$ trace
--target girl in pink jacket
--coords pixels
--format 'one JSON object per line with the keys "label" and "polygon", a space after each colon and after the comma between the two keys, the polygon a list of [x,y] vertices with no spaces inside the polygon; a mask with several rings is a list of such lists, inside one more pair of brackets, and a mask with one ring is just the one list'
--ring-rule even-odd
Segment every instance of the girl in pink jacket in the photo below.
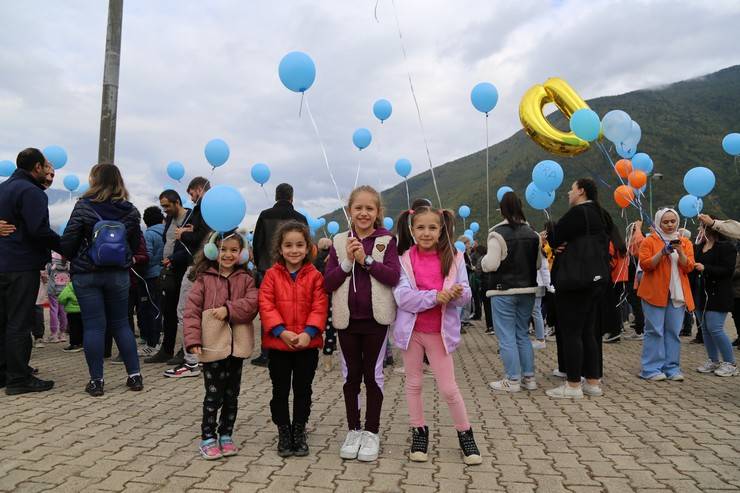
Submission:
{"label": "girl in pink jacket", "polygon": [[455,379],[452,353],[460,341],[460,318],[458,308],[470,303],[471,295],[463,255],[456,250],[452,243],[454,232],[452,212],[424,206],[417,209],[403,212],[397,221],[398,239],[398,250],[401,255],[401,279],[393,291],[397,306],[397,313],[393,328],[395,345],[402,350],[405,372],[405,391],[412,429],[410,459],[419,463],[427,460],[429,430],[424,421],[422,393],[424,355],[426,354],[439,389],[447,403],[456,428],[465,463],[469,465],[481,464],[482,459],[476,444],[463,400]]}

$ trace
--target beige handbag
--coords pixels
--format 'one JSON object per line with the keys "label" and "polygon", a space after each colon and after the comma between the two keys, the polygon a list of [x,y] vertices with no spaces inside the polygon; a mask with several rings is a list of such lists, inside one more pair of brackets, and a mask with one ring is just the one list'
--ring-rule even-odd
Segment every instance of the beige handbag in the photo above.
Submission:
{"label": "beige handbag", "polygon": [[217,361],[225,359],[230,355],[241,358],[247,358],[251,357],[254,345],[254,332],[252,324],[236,324],[232,325],[226,320],[219,320],[213,315],[216,309],[208,309],[202,313],[202,353],[197,357],[201,363]]}

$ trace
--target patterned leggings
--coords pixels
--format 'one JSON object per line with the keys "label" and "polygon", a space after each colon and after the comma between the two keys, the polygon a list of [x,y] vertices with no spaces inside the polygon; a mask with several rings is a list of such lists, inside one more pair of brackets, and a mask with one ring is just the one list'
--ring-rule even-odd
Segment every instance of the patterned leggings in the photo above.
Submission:
{"label": "patterned leggings", "polygon": [[[203,369],[204,383],[206,392],[203,405],[202,440],[217,438],[217,432],[221,436],[228,436],[232,435],[237,412],[241,381],[243,359],[229,356],[225,359],[213,362],[203,363]],[[218,428],[216,430],[217,414],[220,407],[221,413]]]}

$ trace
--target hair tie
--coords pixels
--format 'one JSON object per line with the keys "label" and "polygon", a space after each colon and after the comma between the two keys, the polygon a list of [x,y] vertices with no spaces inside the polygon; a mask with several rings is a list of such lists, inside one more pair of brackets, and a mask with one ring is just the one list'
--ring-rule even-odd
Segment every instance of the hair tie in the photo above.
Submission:
{"label": "hair tie", "polygon": [[408,212],[410,215],[414,215],[415,214],[415,210],[411,209],[409,209]]}

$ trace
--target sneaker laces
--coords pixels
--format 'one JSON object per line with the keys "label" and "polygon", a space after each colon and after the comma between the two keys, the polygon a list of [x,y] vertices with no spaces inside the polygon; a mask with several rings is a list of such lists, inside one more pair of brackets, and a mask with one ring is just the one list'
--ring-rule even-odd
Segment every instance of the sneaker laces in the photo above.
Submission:
{"label": "sneaker laces", "polygon": [[465,456],[476,455],[480,455],[479,449],[477,447],[473,434],[472,429],[462,432],[458,431],[459,442]]}

